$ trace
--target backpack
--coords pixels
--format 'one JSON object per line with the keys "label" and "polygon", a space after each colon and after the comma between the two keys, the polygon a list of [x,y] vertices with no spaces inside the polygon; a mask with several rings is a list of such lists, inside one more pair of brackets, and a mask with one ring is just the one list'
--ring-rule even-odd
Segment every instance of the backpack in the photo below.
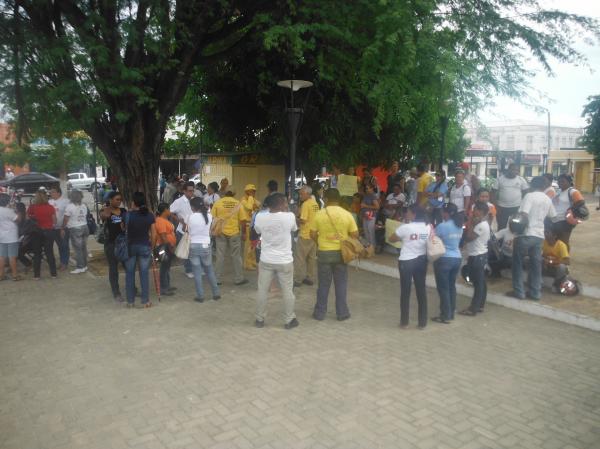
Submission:
{"label": "backpack", "polygon": [[95,235],[98,227],[94,217],[93,215],[87,206],[86,207],[87,212],[86,214],[86,218],[88,230],[90,235]]}

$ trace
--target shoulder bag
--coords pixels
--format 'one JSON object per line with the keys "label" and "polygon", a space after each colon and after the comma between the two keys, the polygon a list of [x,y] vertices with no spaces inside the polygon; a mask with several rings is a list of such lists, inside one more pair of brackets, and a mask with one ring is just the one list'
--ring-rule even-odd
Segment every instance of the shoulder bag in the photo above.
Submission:
{"label": "shoulder bag", "polygon": [[344,239],[338,231],[334,221],[331,217],[326,207],[325,209],[326,213],[335,231],[340,242],[342,259],[344,263],[348,263],[359,258],[367,258],[373,255],[374,251],[371,245],[365,247],[360,240],[349,236]]}
{"label": "shoulder bag", "polygon": [[427,245],[426,250],[428,259],[433,262],[438,259],[444,255],[446,251],[445,246],[443,242],[435,233],[433,226],[430,226],[431,230],[429,238],[427,241]]}
{"label": "shoulder bag", "polygon": [[224,218],[218,218],[214,216],[211,225],[210,231],[210,235],[214,237],[218,237],[223,235],[223,230],[226,222],[234,216],[239,210],[242,204],[238,202],[238,203],[234,208],[231,213]]}

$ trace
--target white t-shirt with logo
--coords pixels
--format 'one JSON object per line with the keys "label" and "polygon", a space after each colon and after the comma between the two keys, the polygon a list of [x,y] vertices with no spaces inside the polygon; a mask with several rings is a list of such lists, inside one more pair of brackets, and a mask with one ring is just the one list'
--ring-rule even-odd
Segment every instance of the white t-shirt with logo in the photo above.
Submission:
{"label": "white t-shirt with logo", "polygon": [[261,250],[260,261],[272,264],[288,264],[293,262],[292,245],[292,238],[291,233],[297,230],[296,219],[295,215],[290,212],[282,212],[270,213],[256,214],[254,227],[257,233],[261,234]]}
{"label": "white t-shirt with logo", "polygon": [[515,236],[513,232],[507,227],[495,233],[495,235],[498,240],[502,240],[502,244],[501,249],[502,254],[509,257],[512,257],[513,251],[513,245]]}
{"label": "white t-shirt with logo", "polygon": [[525,235],[544,239],[544,221],[547,217],[552,218],[556,217],[556,212],[551,200],[545,193],[538,191],[528,193],[524,198],[521,205],[519,211],[527,213],[529,223]]}
{"label": "white t-shirt with logo", "polygon": [[211,241],[210,233],[210,229],[212,221],[212,216],[208,212],[208,223],[205,222],[205,219],[202,213],[192,213],[188,218],[187,222],[188,228],[188,232],[190,236],[190,242],[193,244],[202,244],[209,245]]}
{"label": "white t-shirt with logo", "polygon": [[[18,231],[18,227],[16,223],[17,217],[16,213],[11,209],[7,207],[0,207],[0,243],[15,243],[19,241]],[[0,275],[4,275],[4,273],[0,273]]]}
{"label": "white t-shirt with logo", "polygon": [[519,175],[513,178],[509,178],[503,175],[501,175],[495,184],[494,189],[498,191],[498,206],[506,208],[512,208],[520,206],[522,198],[522,192],[529,188],[527,181]]}
{"label": "white t-shirt with logo", "polygon": [[569,189],[559,191],[553,199],[552,202],[555,208],[556,214],[552,221],[556,222],[565,220],[567,211],[571,206],[571,201],[569,198]]}
{"label": "white t-shirt with logo", "polygon": [[88,225],[87,224],[87,206],[83,204],[77,205],[70,202],[65,209],[64,216],[69,217],[67,225],[69,229]]}
{"label": "white t-shirt with logo", "polygon": [[51,198],[48,203],[55,208],[56,214],[57,219],[55,227],[58,229],[62,227],[63,222],[66,208],[70,204],[69,200],[61,196],[61,197],[56,200]]}
{"label": "white t-shirt with logo", "polygon": [[[188,198],[184,195],[173,202],[170,207],[170,211],[175,214],[185,222],[187,222],[188,218],[192,214],[192,210]],[[183,226],[180,222],[177,228],[177,232],[183,233]]]}
{"label": "white t-shirt with logo", "polygon": [[422,222],[411,222],[413,223],[404,224],[398,227],[395,232],[396,236],[402,240],[402,248],[400,253],[399,260],[411,260],[421,256],[426,255],[427,249],[427,243],[431,230],[430,226]]}
{"label": "white t-shirt with logo", "polygon": [[465,182],[460,186],[455,185],[451,187],[449,198],[450,198],[450,202],[456,205],[458,212],[463,212],[465,209],[465,198],[473,196],[472,195],[471,187]]}
{"label": "white t-shirt with logo", "polygon": [[465,247],[466,249],[467,256],[476,256],[488,253],[488,242],[490,239],[490,232],[491,232],[489,224],[486,219],[474,226],[473,232],[478,236],[474,240],[467,242]]}

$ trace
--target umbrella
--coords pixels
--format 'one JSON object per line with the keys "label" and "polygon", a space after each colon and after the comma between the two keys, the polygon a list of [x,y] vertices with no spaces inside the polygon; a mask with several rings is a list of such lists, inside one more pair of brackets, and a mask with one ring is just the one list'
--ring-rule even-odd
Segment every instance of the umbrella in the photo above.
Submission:
{"label": "umbrella", "polygon": [[157,263],[156,259],[152,256],[152,271],[156,292],[158,296],[158,300],[160,303],[161,299],[160,292],[161,292],[160,285],[160,274],[157,268]]}

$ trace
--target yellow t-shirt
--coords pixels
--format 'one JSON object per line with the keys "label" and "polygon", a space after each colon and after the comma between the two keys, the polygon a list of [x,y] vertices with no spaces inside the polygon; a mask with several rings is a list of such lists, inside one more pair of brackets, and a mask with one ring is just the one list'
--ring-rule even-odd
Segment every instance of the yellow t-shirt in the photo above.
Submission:
{"label": "yellow t-shirt", "polygon": [[546,240],[544,240],[543,245],[543,257],[551,257],[555,259],[559,262],[566,258],[569,258],[569,254],[568,249],[566,244],[560,240],[557,240],[554,246],[550,246]]}
{"label": "yellow t-shirt", "polygon": [[251,196],[247,196],[249,197],[244,196],[240,201],[248,216],[251,216],[254,211],[258,209],[260,204],[256,198]]}
{"label": "yellow t-shirt", "polygon": [[305,223],[300,224],[300,228],[299,237],[305,239],[310,239],[310,233],[311,225],[316,215],[319,211],[319,207],[317,203],[314,198],[310,197],[309,199],[303,202],[301,207],[300,214],[300,219],[305,221]]}
{"label": "yellow t-shirt", "polygon": [[[417,183],[417,192],[420,193],[426,192],[426,188],[435,180],[428,173],[424,173],[421,177],[418,178]],[[419,203],[420,206],[426,206],[429,199],[425,196],[423,196]]]}
{"label": "yellow t-shirt", "polygon": [[[232,197],[224,197],[215,202],[211,210],[212,217],[224,219],[231,215],[232,211],[239,203],[239,201]],[[244,207],[239,207],[238,213],[234,214],[225,223],[223,230],[223,234],[226,236],[234,236],[240,233],[240,221],[250,221]]]}
{"label": "yellow t-shirt", "polygon": [[338,206],[329,206],[317,212],[309,230],[318,232],[318,249],[322,251],[332,251],[341,250],[341,244],[338,231],[342,238],[347,238],[350,233],[359,231],[354,219],[350,213],[344,209]]}

